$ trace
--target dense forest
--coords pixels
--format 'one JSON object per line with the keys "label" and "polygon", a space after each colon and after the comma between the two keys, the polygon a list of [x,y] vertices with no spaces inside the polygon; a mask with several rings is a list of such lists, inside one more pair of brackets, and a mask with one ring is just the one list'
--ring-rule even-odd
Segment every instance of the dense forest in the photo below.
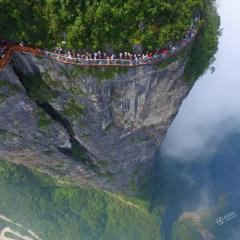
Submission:
{"label": "dense forest", "polygon": [[214,56],[217,51],[218,47],[218,39],[221,34],[221,30],[219,29],[220,25],[220,18],[217,12],[217,9],[215,5],[215,1],[210,0],[206,0],[203,4],[204,9],[201,13],[202,21],[201,26],[199,29],[199,33],[195,41],[194,41],[192,49],[187,66],[185,70],[185,80],[192,84],[194,83],[196,79],[203,75],[208,68],[215,60]]}
{"label": "dense forest", "polygon": [[[51,178],[37,172],[29,170],[25,168],[0,161],[0,190],[1,194],[0,203],[0,215],[3,215],[33,231],[42,239],[61,240],[59,239],[84,240],[131,240],[135,239],[140,240],[161,240],[157,213],[148,213],[148,203],[136,199],[117,194],[113,194],[105,191],[90,187],[78,187],[72,184],[68,184],[58,183]],[[22,230],[0,219],[0,229],[7,226],[11,227],[17,231]]]}
{"label": "dense forest", "polygon": [[197,13],[203,10],[204,2],[208,2],[212,0],[36,0],[23,0],[20,2],[16,0],[0,0],[0,7],[1,11],[0,20],[0,32],[3,37],[18,41],[23,41],[35,44],[42,47],[50,48],[57,45],[66,40],[66,47],[73,49],[77,49],[81,48],[94,50],[111,49],[115,51],[119,51],[132,50],[133,46],[141,46],[146,50],[150,50],[165,46],[168,43],[182,38],[191,25],[191,21]]}

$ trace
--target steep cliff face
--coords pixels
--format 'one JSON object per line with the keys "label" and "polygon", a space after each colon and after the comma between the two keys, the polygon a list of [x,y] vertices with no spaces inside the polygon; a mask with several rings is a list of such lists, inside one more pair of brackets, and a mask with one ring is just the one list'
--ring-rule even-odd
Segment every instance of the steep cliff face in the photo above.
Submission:
{"label": "steep cliff face", "polygon": [[28,166],[36,167],[53,175],[70,178],[79,181],[91,182],[115,190],[122,190],[131,191],[130,187],[137,179],[145,169],[151,166],[151,160],[164,137],[168,128],[177,112],[183,99],[191,88],[183,80],[183,75],[186,62],[183,57],[163,68],[158,65],[138,67],[129,69],[109,68],[84,68],[60,63],[47,59],[37,58],[28,54],[15,54],[10,65],[0,73],[0,158]]}

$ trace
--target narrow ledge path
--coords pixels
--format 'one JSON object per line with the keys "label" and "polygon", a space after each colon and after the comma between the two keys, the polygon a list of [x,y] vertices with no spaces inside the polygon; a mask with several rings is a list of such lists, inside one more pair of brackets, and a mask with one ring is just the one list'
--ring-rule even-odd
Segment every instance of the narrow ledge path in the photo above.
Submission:
{"label": "narrow ledge path", "polygon": [[190,37],[179,42],[176,46],[174,50],[164,54],[159,54],[149,58],[141,59],[127,60],[129,59],[89,59],[73,58],[69,58],[61,54],[48,51],[44,51],[38,48],[31,46],[27,46],[20,44],[9,44],[6,40],[0,40],[7,43],[0,45],[0,49],[2,53],[0,56],[0,71],[10,63],[13,54],[18,52],[21,53],[28,53],[32,54],[36,56],[48,58],[65,64],[71,64],[80,66],[85,67],[128,67],[128,68],[140,66],[149,65],[157,63],[162,62],[170,57],[174,57],[181,51],[192,43],[196,36],[198,31],[195,29],[192,33]]}

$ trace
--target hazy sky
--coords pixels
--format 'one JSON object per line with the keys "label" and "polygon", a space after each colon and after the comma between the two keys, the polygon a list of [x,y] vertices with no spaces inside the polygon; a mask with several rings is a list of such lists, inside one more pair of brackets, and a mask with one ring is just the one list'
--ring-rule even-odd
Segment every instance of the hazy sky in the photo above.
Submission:
{"label": "hazy sky", "polygon": [[211,152],[215,151],[217,143],[222,139],[225,134],[233,132],[240,128],[240,25],[240,0],[218,0],[218,10],[221,17],[221,21],[223,30],[223,34],[220,39],[219,50],[216,56],[216,61],[213,65],[217,68],[213,75],[208,71],[202,78],[198,80],[183,104],[178,115],[169,130],[166,138],[162,147],[164,152],[171,156],[187,160],[193,159],[199,155],[207,152]]}

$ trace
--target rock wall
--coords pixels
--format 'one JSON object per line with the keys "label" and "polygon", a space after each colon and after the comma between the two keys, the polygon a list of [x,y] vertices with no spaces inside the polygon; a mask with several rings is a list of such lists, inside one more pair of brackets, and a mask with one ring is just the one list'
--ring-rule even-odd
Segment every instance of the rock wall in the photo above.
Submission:
{"label": "rock wall", "polygon": [[[0,72],[0,158],[20,164],[37,168],[52,175],[70,178],[77,182],[86,182],[96,184],[115,191],[123,190],[129,192],[133,191],[132,186],[143,172],[151,166],[151,160],[164,137],[180,106],[182,101],[191,88],[183,80],[183,76],[186,60],[180,58],[164,68],[159,65],[145,66],[127,69],[115,68],[85,68],[59,63],[53,60],[38,58],[28,54],[15,54],[10,65]],[[46,96],[46,91],[51,92],[51,96]]]}

